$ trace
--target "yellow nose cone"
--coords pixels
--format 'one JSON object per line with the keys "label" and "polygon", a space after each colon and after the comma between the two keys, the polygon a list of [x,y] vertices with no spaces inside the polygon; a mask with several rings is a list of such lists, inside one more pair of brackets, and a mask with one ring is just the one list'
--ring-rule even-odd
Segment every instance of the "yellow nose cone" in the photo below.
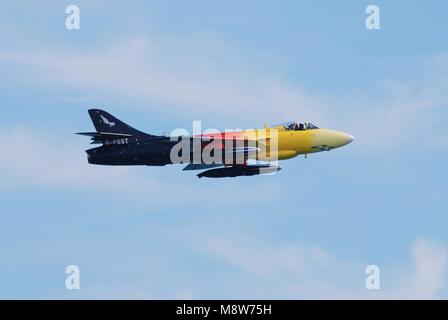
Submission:
{"label": "yellow nose cone", "polygon": [[354,140],[353,136],[343,132],[334,130],[322,129],[319,133],[315,135],[314,145],[318,145],[325,146],[332,148],[336,148],[344,146],[350,143]]}
{"label": "yellow nose cone", "polygon": [[340,132],[339,131],[339,136],[338,140],[341,146],[347,145],[347,144],[351,143],[354,139],[355,138],[351,135],[346,133]]}
{"label": "yellow nose cone", "polygon": [[329,141],[328,145],[329,145],[335,148],[344,146],[350,143],[354,140],[353,136],[350,135],[346,133],[338,131],[331,131],[329,135]]}

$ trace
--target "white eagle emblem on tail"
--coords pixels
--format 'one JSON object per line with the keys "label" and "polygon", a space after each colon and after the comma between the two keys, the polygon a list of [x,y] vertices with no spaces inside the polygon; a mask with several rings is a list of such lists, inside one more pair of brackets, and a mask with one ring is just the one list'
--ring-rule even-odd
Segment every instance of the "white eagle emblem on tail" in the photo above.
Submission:
{"label": "white eagle emblem on tail", "polygon": [[109,125],[109,127],[111,127],[115,126],[115,122],[111,122],[106,118],[102,115],[100,115],[100,117],[104,124]]}

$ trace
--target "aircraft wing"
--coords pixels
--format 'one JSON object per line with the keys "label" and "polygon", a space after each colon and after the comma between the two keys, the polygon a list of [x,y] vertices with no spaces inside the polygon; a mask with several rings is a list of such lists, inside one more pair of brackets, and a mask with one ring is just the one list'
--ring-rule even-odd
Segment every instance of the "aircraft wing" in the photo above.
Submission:
{"label": "aircraft wing", "polygon": [[104,140],[118,139],[129,138],[127,137],[132,137],[132,134],[115,133],[103,132],[83,132],[81,133],[77,133],[77,134],[86,136],[90,136],[92,141],[91,144],[98,144],[103,143]]}
{"label": "aircraft wing", "polygon": [[183,171],[200,170],[210,169],[224,166],[224,164],[217,164],[219,163],[213,164],[193,164],[189,163],[184,169],[183,167]]}

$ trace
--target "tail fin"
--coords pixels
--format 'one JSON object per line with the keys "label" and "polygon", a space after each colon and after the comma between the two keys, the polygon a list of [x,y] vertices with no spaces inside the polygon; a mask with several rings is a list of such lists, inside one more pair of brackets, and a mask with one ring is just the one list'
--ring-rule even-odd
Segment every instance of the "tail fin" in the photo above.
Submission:
{"label": "tail fin", "polygon": [[107,112],[99,109],[90,109],[88,111],[92,121],[98,133],[112,133],[117,134],[140,135],[149,135],[145,133],[137,130],[116,118]]}

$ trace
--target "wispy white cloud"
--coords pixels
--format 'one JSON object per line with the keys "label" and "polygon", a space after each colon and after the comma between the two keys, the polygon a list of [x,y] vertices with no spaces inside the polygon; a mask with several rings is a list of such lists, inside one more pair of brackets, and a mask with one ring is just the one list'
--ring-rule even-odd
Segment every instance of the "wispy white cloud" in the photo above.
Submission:
{"label": "wispy white cloud", "polygon": [[344,299],[348,298],[375,299],[381,298],[390,299],[430,299],[441,298],[440,294],[446,286],[447,260],[447,247],[423,238],[419,238],[412,244],[412,265],[402,266],[398,269],[393,266],[380,266],[380,275],[381,287],[379,291],[371,291],[366,289],[364,284],[367,276],[364,272],[365,268],[368,264],[358,260],[350,260],[338,258],[323,248],[317,246],[300,243],[284,245],[270,245],[244,238],[230,240],[222,238],[208,237],[199,242],[198,249],[240,270],[237,277],[252,279],[251,286],[252,292],[258,292],[255,298],[271,297],[286,298],[303,298]]}
{"label": "wispy white cloud", "polygon": [[392,148],[401,148],[410,144],[423,143],[428,146],[438,146],[437,139],[428,139],[428,134],[435,138],[447,132],[440,126],[447,115],[448,97],[441,85],[435,83],[436,79],[431,78],[418,84],[390,80],[386,80],[375,89],[378,92],[373,95],[367,92],[361,97],[349,98],[347,104],[353,116],[348,125],[353,133],[362,143],[361,147],[368,151],[376,153],[382,150],[388,151]]}
{"label": "wispy white cloud", "polygon": [[128,98],[141,100],[148,103],[148,107],[156,110],[167,104],[175,107],[176,112],[187,114],[198,112],[202,114],[216,113],[229,117],[237,116],[252,117],[263,121],[273,116],[277,120],[292,118],[316,119],[321,117],[318,101],[307,95],[303,91],[288,85],[261,72],[252,72],[241,70],[240,66],[229,64],[222,66],[205,55],[199,53],[193,54],[196,48],[187,47],[187,41],[163,41],[155,42],[145,37],[133,37],[102,48],[89,49],[81,48],[78,52],[59,48],[34,48],[30,51],[18,50],[11,50],[0,52],[0,61],[28,68],[39,72],[39,81],[61,83],[76,87],[112,91]]}
{"label": "wispy white cloud", "polygon": [[[94,48],[67,49],[59,47],[36,47],[25,50],[3,49],[0,53],[0,61],[25,71],[27,81],[43,82],[117,94],[129,99],[137,99],[155,111],[166,112],[166,106],[177,113],[205,117],[211,115],[222,118],[243,117],[258,122],[270,121],[274,122],[291,119],[310,120],[332,127],[339,127],[354,134],[359,145],[358,150],[373,152],[404,146],[422,139],[420,132],[424,130],[433,136],[447,134],[437,126],[446,113],[448,100],[445,88],[447,71],[445,55],[430,57],[422,63],[423,72],[419,80],[412,79],[401,81],[386,78],[381,84],[372,84],[371,90],[352,93],[310,93],[267,71],[258,69],[254,66],[244,68],[241,62],[230,62],[225,56],[232,52],[231,45],[220,41],[219,37],[199,39],[195,38],[152,38],[144,36],[137,36]],[[424,139],[429,145],[433,139]],[[35,70],[36,77],[29,76]]]}
{"label": "wispy white cloud", "polygon": [[[281,190],[278,185],[270,183],[268,188],[263,184],[256,186],[251,185],[249,193],[243,183],[222,185],[215,181],[208,181],[200,180],[195,177],[196,172],[182,172],[182,166],[175,164],[170,172],[164,168],[105,166],[99,166],[88,164],[84,144],[60,141],[54,137],[21,127],[11,127],[0,130],[0,138],[3,143],[0,153],[0,189],[45,188],[104,192],[137,197],[140,202],[151,201],[151,205],[166,204],[167,198],[175,197],[175,202],[180,208],[196,204],[199,210],[208,199],[213,203],[218,199],[223,199],[223,193],[230,205],[240,202],[246,203],[251,202],[259,204],[265,202],[274,201],[280,194]],[[186,179],[177,179],[175,184],[171,180],[172,174]],[[269,197],[265,198],[259,195],[269,193]],[[151,193],[150,199],[146,196]]]}
{"label": "wispy white cloud", "polygon": [[392,297],[415,299],[433,299],[440,298],[439,294],[447,285],[448,259],[448,248],[435,241],[420,237],[413,243],[412,248],[413,267],[407,280],[401,286],[397,292],[392,294]]}
{"label": "wispy white cloud", "polygon": [[61,188],[103,188],[107,190],[113,189],[113,182],[119,181],[126,185],[133,185],[141,187],[153,188],[155,184],[131,175],[126,168],[100,167],[95,168],[88,164],[83,149],[72,144],[60,143],[55,146],[53,138],[42,135],[35,131],[19,127],[4,129],[0,132],[0,136],[3,142],[3,147],[0,151],[0,174],[2,178],[1,187],[8,188],[46,186]]}
{"label": "wispy white cloud", "polygon": [[233,241],[226,240],[226,238],[205,239],[199,248],[204,248],[207,252],[245,271],[256,275],[263,276],[284,272],[295,273],[310,271],[311,265],[328,263],[331,258],[327,251],[317,246],[311,247],[301,244],[289,245],[274,247],[255,241],[248,239],[241,239]]}

